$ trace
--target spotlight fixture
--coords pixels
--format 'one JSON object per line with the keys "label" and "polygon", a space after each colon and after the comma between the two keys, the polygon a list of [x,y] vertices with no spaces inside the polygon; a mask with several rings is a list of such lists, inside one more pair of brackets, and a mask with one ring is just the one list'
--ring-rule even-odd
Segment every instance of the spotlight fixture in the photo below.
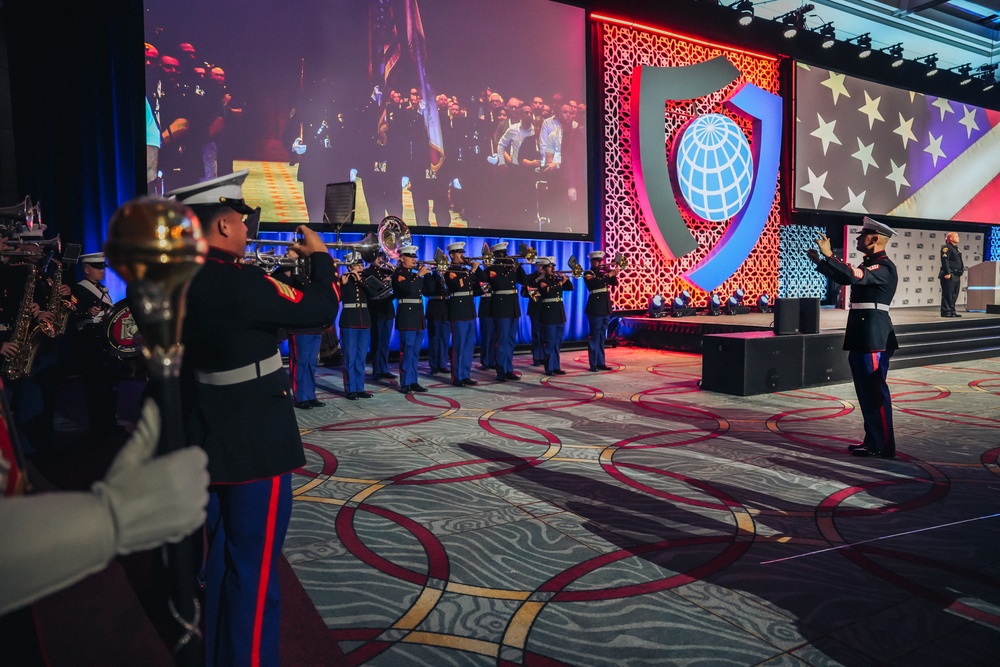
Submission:
{"label": "spotlight fixture", "polygon": [[768,313],[772,312],[771,299],[767,293],[762,293],[758,298],[756,304],[757,308],[760,313]]}
{"label": "spotlight fixture", "polygon": [[777,19],[784,25],[782,33],[785,38],[789,39],[795,37],[799,31],[804,29],[805,25],[805,14],[813,10],[815,5],[810,4],[806,4],[795,10],[786,13]]}
{"label": "spotlight fixture", "polygon": [[690,307],[691,295],[689,291],[685,289],[674,298],[671,304],[671,316],[676,317],[690,316],[696,314],[696,310]]}
{"label": "spotlight fixture", "polygon": [[855,42],[859,48],[858,57],[862,59],[868,58],[872,52],[872,42],[870,33],[864,33],[846,41],[850,42]]}
{"label": "spotlight fixture", "polygon": [[903,54],[903,46],[901,42],[896,44],[882,49],[884,51],[892,58],[891,66],[897,68],[903,65],[905,61]]}
{"label": "spotlight fixture", "polygon": [[708,316],[718,316],[722,314],[721,311],[722,302],[721,297],[714,291],[709,294],[708,303]]}
{"label": "spotlight fixture", "polygon": [[925,73],[927,77],[935,76],[939,71],[937,67],[938,58],[936,53],[927,56],[922,59],[923,63],[928,67],[928,71]]}
{"label": "spotlight fixture", "polygon": [[976,75],[984,82],[983,91],[987,91],[993,89],[996,84],[996,79],[994,73],[998,68],[997,63],[983,64],[977,70],[978,74]]}
{"label": "spotlight fixture", "polygon": [[666,300],[662,295],[657,294],[650,297],[648,308],[648,316],[654,318],[663,317],[667,315],[666,309],[667,305]]}
{"label": "spotlight fixture", "polygon": [[832,22],[827,22],[818,28],[818,32],[822,39],[821,46],[824,49],[832,48],[836,43],[836,32],[833,26]]}
{"label": "spotlight fixture", "polygon": [[729,6],[739,14],[738,23],[742,26],[748,26],[752,23],[754,16],[753,2],[750,0],[741,0]]}
{"label": "spotlight fixture", "polygon": [[952,69],[957,69],[957,73],[961,78],[959,84],[963,86],[968,85],[972,80],[972,65],[967,63]]}
{"label": "spotlight fixture", "polygon": [[743,300],[745,296],[744,290],[737,288],[732,294],[727,301],[726,306],[726,315],[748,314],[750,310],[749,307],[743,305]]}

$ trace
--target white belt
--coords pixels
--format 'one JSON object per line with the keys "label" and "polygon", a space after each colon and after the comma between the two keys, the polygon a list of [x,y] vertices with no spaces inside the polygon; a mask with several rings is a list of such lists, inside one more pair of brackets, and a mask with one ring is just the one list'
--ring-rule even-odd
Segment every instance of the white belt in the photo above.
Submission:
{"label": "white belt", "polygon": [[282,365],[280,352],[276,352],[272,357],[234,369],[226,371],[211,372],[195,371],[196,379],[199,383],[218,386],[232,385],[245,382],[268,375],[280,369]]}
{"label": "white belt", "polygon": [[422,304],[424,300],[420,299],[399,299],[398,302],[402,304]]}
{"label": "white belt", "polygon": [[342,305],[344,309],[357,308],[367,308],[367,304],[351,303],[344,303]]}
{"label": "white belt", "polygon": [[887,312],[890,310],[890,306],[886,304],[867,302],[861,303],[851,303],[850,309],[854,310],[855,309],[862,310],[875,309],[882,310]]}
{"label": "white belt", "polygon": [[517,291],[513,289],[509,290],[496,290],[492,293],[494,294],[499,295],[516,295]]}
{"label": "white belt", "polygon": [[472,292],[470,291],[459,291],[457,292],[452,292],[451,291],[450,296],[454,297],[459,296],[459,297],[466,296],[472,296]]}
{"label": "white belt", "polygon": [[548,298],[542,299],[542,303],[549,302],[561,302],[563,301],[562,297],[559,297],[555,298]]}
{"label": "white belt", "polygon": [[608,291],[608,290],[605,286],[604,288],[600,288],[596,289],[590,291],[591,294],[604,293]]}

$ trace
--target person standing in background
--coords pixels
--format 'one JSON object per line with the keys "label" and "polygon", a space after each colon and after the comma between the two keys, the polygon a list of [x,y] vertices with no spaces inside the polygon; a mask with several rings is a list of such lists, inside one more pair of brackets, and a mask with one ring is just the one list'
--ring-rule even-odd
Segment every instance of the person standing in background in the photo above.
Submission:
{"label": "person standing in background", "polygon": [[962,316],[956,312],[956,302],[961,288],[961,276],[964,272],[963,258],[958,246],[960,239],[958,232],[949,232],[946,236],[946,242],[941,251],[941,267],[939,271],[939,278],[941,286],[941,299],[940,316],[957,318]]}

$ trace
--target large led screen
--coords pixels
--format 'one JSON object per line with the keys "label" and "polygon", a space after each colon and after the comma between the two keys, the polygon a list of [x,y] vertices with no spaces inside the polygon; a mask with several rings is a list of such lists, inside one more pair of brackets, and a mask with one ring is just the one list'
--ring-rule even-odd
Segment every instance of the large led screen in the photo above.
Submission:
{"label": "large led screen", "polygon": [[795,72],[794,208],[923,219],[986,223],[1000,223],[1000,112],[877,83],[798,62]]}
{"label": "large led screen", "polygon": [[550,238],[586,237],[590,234],[587,191],[586,30],[584,9],[544,0],[298,0],[293,2],[176,0],[145,0],[146,90],[150,119],[163,139],[155,167],[147,169],[150,190],[162,192],[242,169],[251,170],[243,191],[249,203],[262,206],[263,222],[323,223],[325,184],[354,180],[357,185],[355,225],[376,224],[388,215],[398,216],[419,233],[512,234]]}

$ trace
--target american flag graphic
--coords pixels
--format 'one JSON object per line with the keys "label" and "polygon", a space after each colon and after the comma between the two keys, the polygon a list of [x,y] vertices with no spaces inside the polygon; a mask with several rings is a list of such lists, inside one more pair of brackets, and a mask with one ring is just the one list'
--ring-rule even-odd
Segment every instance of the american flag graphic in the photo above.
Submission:
{"label": "american flag graphic", "polygon": [[1000,112],[881,84],[797,62],[796,71],[794,194],[795,208],[928,219],[991,223],[1000,223]]}

